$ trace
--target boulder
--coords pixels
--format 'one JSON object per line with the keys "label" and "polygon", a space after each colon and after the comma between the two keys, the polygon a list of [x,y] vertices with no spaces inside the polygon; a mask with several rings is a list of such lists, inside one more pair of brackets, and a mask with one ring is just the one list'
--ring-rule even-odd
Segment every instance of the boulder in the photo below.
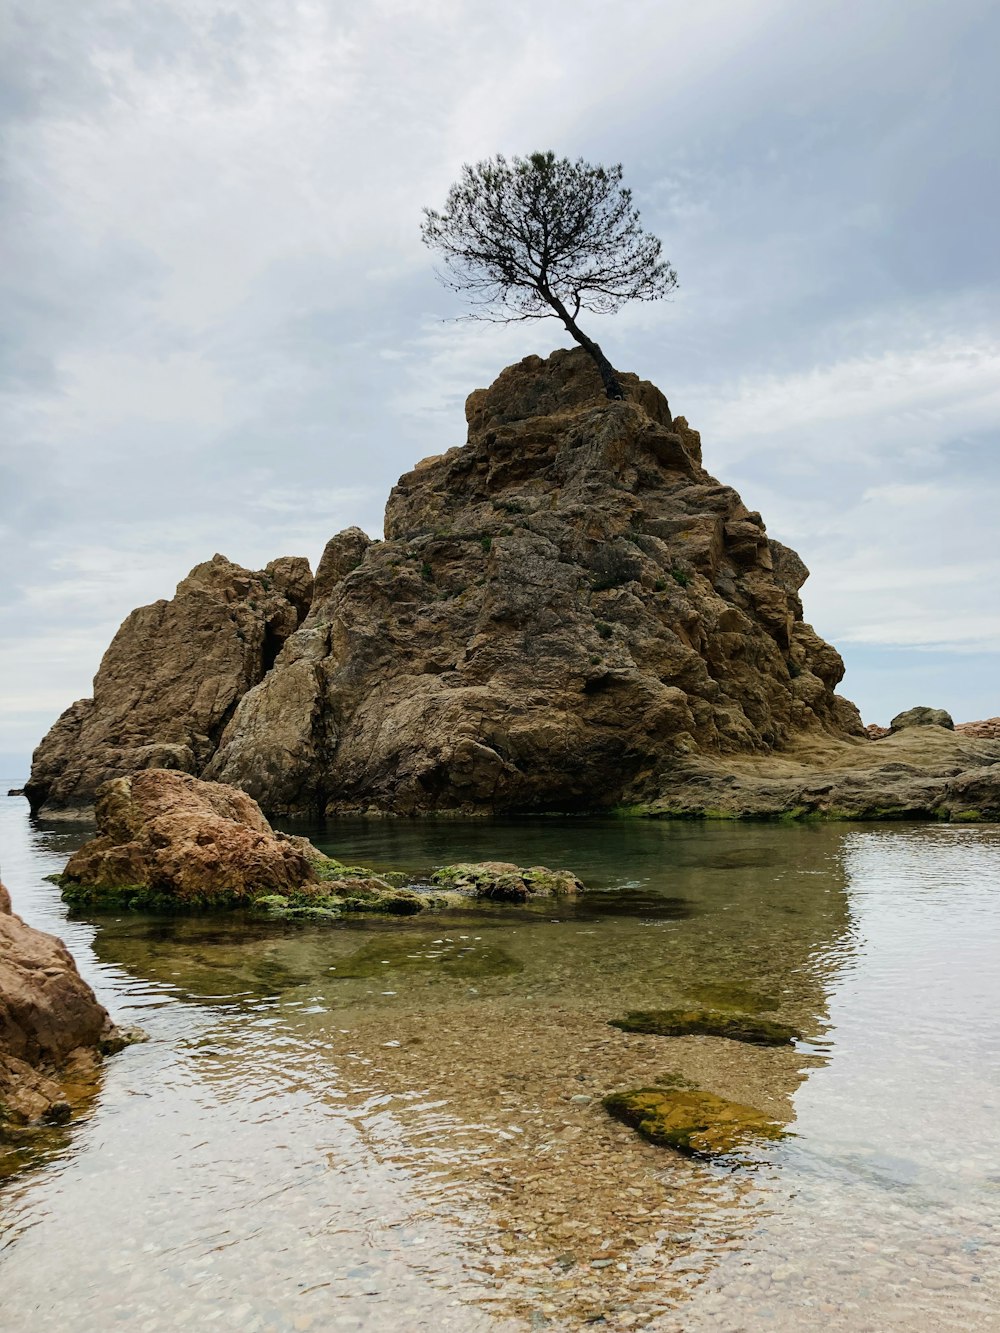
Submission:
{"label": "boulder", "polygon": [[89,985],[80,977],[75,962],[61,940],[29,926],[13,912],[8,891],[0,883],[0,1144],[18,1134],[18,1128],[37,1120],[62,1121],[72,1113],[70,1085],[79,1085],[93,1077],[101,1055],[124,1046],[128,1036],[114,1027],[106,1010],[100,1005]]}
{"label": "boulder", "polygon": [[584,886],[571,871],[563,870],[552,870],[542,866],[523,868],[511,863],[495,862],[461,863],[439,868],[431,876],[431,881],[435,886],[477,898],[514,902],[524,902],[534,898],[575,896],[584,891]]}
{"label": "boulder", "polygon": [[940,726],[950,730],[955,730],[952,717],[946,710],[932,708],[924,706],[917,706],[901,712],[890,720],[890,731],[894,733],[909,727],[924,726]]}
{"label": "boulder", "polygon": [[312,577],[307,561],[293,556],[273,561],[263,571],[251,572],[218,555],[194,569],[178,586],[174,598],[137,609],[127,617],[101,661],[92,698],[77,701],[61,715],[34,753],[30,780],[24,790],[34,813],[56,816],[88,812],[98,787],[106,780],[155,767],[199,774],[214,753],[221,733],[242,696],[266,675],[281,647],[304,619],[311,599]]}
{"label": "boulder", "polygon": [[115,778],[99,787],[95,807],[98,835],[73,854],[62,876],[63,892],[71,902],[123,901],[184,907],[236,905],[269,895],[320,895],[318,867],[326,859],[306,841],[275,833],[255,802],[242,791],[166,769],[147,769],[128,777]]}

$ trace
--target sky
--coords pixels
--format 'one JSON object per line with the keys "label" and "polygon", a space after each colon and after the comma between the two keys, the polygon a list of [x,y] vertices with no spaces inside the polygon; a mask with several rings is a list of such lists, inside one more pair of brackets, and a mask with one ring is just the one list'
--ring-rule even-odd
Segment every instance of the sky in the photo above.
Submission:
{"label": "sky", "polygon": [[583,324],[618,367],[654,381],[703,436],[705,464],[808,563],[805,616],[845,656],[844,691],[872,722],[919,703],[948,708],[959,721],[1000,714],[1000,548],[996,542],[1000,476],[1000,166],[999,9],[993,0],[698,0],[547,1],[357,0],[0,0],[0,381],[0,771],[23,775],[32,749],[64,707],[85,694],[114,630],[133,607],[169,595],[192,566],[218,551],[253,569],[284,553],[317,558],[329,536],[353,523],[378,536],[389,487],[421,457],[465,442],[464,397],[520,357],[571,344],[557,321],[502,326],[459,321],[463,302],[441,285],[419,234],[422,207],[440,206],[465,161],[542,150],[622,166],[646,228],[660,237],[681,284],[672,301],[640,305]]}

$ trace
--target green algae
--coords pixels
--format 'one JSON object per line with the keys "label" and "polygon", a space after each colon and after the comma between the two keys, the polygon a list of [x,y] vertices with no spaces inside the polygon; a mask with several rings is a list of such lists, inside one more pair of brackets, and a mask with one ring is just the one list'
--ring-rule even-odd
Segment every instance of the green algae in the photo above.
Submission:
{"label": "green algae", "polygon": [[415,936],[408,932],[402,936],[383,936],[371,941],[342,962],[337,964],[336,979],[381,977],[391,973],[436,974],[445,977],[470,981],[492,976],[511,975],[523,971],[523,964],[496,945],[470,937],[454,936],[433,938],[428,935]]}
{"label": "green algae", "polygon": [[478,898],[519,903],[536,896],[547,897],[574,896],[584,889],[573,873],[566,870],[552,870],[543,866],[524,868],[508,863],[494,862],[473,863],[469,862],[443,866],[436,869],[430,877],[432,883],[446,889]]}
{"label": "green algae", "polygon": [[680,1008],[664,1010],[631,1011],[623,1019],[611,1020],[610,1025],[624,1031],[664,1036],[702,1035],[720,1037],[755,1045],[777,1046],[790,1044],[800,1037],[800,1033],[790,1025],[731,1010],[727,1011],[696,1008]]}
{"label": "green algae", "polygon": [[610,1115],[632,1128],[651,1143],[672,1148],[692,1156],[708,1158],[731,1153],[753,1139],[780,1139],[786,1133],[781,1127],[755,1109],[698,1089],[655,1087],[613,1093],[603,1098],[603,1105]]}
{"label": "green algae", "polygon": [[686,988],[689,995],[708,1009],[734,1010],[747,1014],[755,1014],[777,1010],[780,1002],[778,996],[758,991],[740,981],[704,981]]}

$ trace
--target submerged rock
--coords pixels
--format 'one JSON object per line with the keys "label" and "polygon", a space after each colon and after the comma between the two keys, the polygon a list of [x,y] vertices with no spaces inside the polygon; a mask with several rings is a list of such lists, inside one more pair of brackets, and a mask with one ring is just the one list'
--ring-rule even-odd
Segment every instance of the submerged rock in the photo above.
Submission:
{"label": "submerged rock", "polygon": [[19,1129],[34,1122],[63,1123],[72,1116],[72,1088],[92,1082],[101,1056],[116,1051],[141,1034],[116,1028],[89,986],[80,976],[74,960],[60,939],[29,926],[13,912],[8,891],[0,883],[0,1144],[18,1136]]}
{"label": "submerged rock", "polygon": [[501,901],[524,902],[537,897],[574,896],[584,891],[584,886],[573,873],[567,870],[551,870],[543,866],[523,868],[511,863],[495,862],[463,863],[438,868],[430,877],[434,885],[473,897]]}
{"label": "submerged rock", "polygon": [[782,1128],[757,1110],[704,1091],[659,1087],[620,1092],[605,1097],[604,1106],[612,1116],[633,1128],[652,1143],[673,1148],[692,1156],[711,1157],[732,1152],[753,1139],[779,1139],[785,1134]]}
{"label": "submerged rock", "polygon": [[799,1031],[788,1024],[743,1013],[695,1008],[678,1008],[665,1010],[631,1011],[622,1019],[612,1020],[610,1025],[624,1031],[665,1036],[702,1035],[720,1037],[755,1045],[770,1046],[788,1045],[802,1037]]}

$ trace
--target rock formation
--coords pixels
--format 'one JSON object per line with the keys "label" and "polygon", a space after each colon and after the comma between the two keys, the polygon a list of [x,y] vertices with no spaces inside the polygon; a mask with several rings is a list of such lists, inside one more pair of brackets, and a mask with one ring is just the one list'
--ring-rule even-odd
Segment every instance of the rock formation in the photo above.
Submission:
{"label": "rock formation", "polygon": [[1000,741],[1000,716],[986,719],[958,724],[954,728],[960,735],[983,739],[996,740]]}
{"label": "rock formation", "polygon": [[0,883],[0,1143],[17,1127],[41,1119],[67,1119],[71,1110],[66,1091],[67,1084],[79,1084],[92,1075],[101,1053],[120,1048],[126,1042],[77,970],[75,962],[60,939],[28,926],[12,909],[8,891]]}
{"label": "rock formation", "polygon": [[218,558],[183,581],[174,600],[133,613],[100,666],[93,700],[73,705],[39,746],[28,791],[34,809],[49,813],[88,803],[101,779],[161,764],[241,787],[272,815],[595,810],[625,803],[668,811],[678,790],[684,810],[713,808],[715,788],[741,756],[761,759],[809,744],[844,763],[870,744],[855,707],[834,692],[844,670],[840,655],[804,622],[799,593],[808,571],[795,553],[767,536],[762,519],[702,467],[700,438],[653,385],[626,374],[626,400],[608,401],[592,362],[580,349],[524,359],[467,399],[468,443],[419,463],[391,492],[382,542],[351,528],[326,545],[310,596],[304,561],[282,560],[255,576]]}
{"label": "rock formation", "polygon": [[218,555],[195,568],[178,586],[174,598],[137,609],[127,617],[104,656],[95,680],[93,698],[78,701],[63,713],[34,754],[31,777],[24,790],[34,812],[71,813],[88,809],[101,782],[151,767],[166,767],[199,774],[215,751],[216,745],[240,698],[269,671],[282,645],[303,620],[311,600],[312,578],[308,563],[302,558],[280,558],[258,572],[248,571]]}
{"label": "rock formation", "polygon": [[386,876],[327,857],[303,837],[274,832],[255,801],[239,789],[168,770],[150,769],[102,784],[94,807],[99,833],[72,856],[59,880],[65,897],[73,905],[181,909],[256,908],[287,915],[333,916],[356,911],[410,915],[429,908],[465,906],[471,898],[521,903],[540,898],[576,896],[584,887],[570,871],[493,862],[456,864],[435,870],[428,885],[406,888],[402,872]]}
{"label": "rock formation", "polygon": [[314,865],[325,858],[303,840],[275,834],[256,804],[245,792],[169,770],[150,769],[109,781],[99,789],[95,811],[99,834],[73,854],[61,879],[71,897],[132,894],[161,899],[179,906],[235,904],[263,895],[297,893],[304,888],[319,892],[319,877]]}
{"label": "rock formation", "polygon": [[384,543],[371,543],[356,529],[333,538],[320,563],[310,615],[286,644],[268,676],[242,699],[206,775],[244,787],[271,812],[573,810],[599,808],[660,790],[672,765],[687,752],[767,751],[804,729],[824,729],[835,735],[861,732],[856,711],[833,693],[844,669],[840,657],[803,622],[798,590],[807,573],[795,554],[767,538],[762,519],[702,469],[699,438],[653,386],[626,375],[628,401],[608,402],[588,356],[572,350],[521,362],[468,400],[469,443],[418,464],[393,490],[386,512]]}

